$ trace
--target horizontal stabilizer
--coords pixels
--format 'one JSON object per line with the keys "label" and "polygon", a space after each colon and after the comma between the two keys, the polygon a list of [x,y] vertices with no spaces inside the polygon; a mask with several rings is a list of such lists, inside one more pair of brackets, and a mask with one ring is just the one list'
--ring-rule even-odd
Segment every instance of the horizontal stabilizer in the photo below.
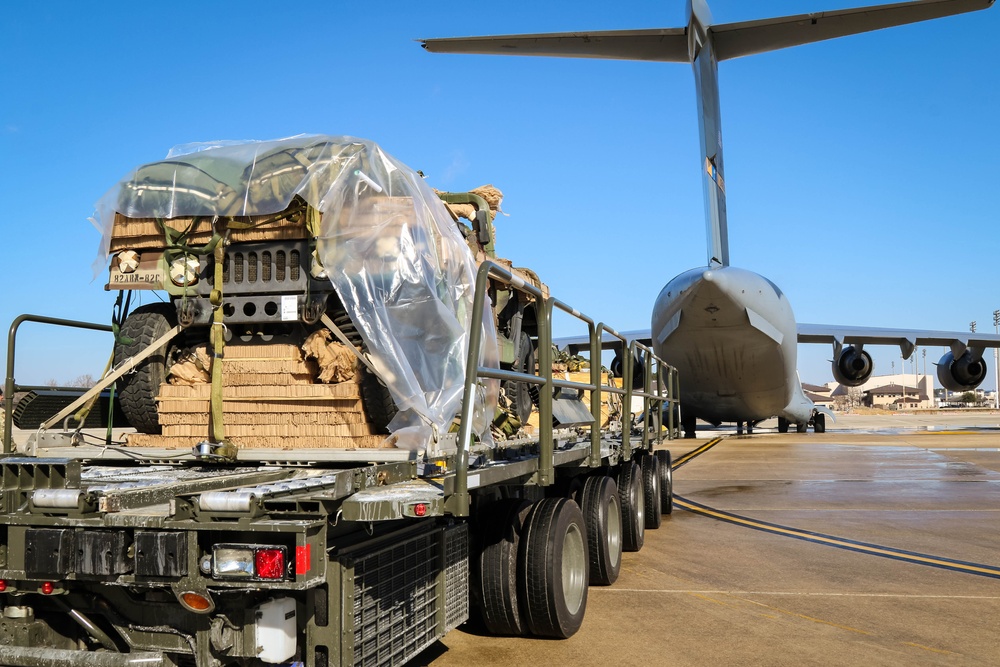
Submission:
{"label": "horizontal stabilizer", "polygon": [[988,8],[995,0],[916,0],[914,1],[745,22],[711,26],[716,57],[720,61],[788,47],[836,38]]}
{"label": "horizontal stabilizer", "polygon": [[420,40],[422,46],[430,52],[441,53],[547,56],[671,62],[689,62],[687,40],[684,28],[537,34],[456,38],[445,38]]}

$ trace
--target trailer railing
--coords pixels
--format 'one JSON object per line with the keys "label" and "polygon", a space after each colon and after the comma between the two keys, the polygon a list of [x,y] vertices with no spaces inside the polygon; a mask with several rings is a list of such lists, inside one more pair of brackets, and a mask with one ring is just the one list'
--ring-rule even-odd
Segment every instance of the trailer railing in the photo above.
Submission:
{"label": "trailer railing", "polygon": [[[622,399],[621,455],[625,457],[637,449],[653,450],[654,443],[650,433],[650,425],[655,425],[657,442],[662,438],[662,412],[666,403],[668,415],[667,437],[671,439],[677,435],[674,413],[678,400],[678,380],[676,370],[657,357],[650,348],[637,341],[632,341],[603,323],[595,323],[593,319],[561,301],[550,296],[515,273],[492,262],[482,262],[477,273],[472,323],[482,322],[490,280],[495,280],[531,297],[536,303],[536,321],[538,374],[479,366],[483,341],[483,326],[473,326],[470,332],[469,351],[457,448],[454,492],[447,502],[447,512],[457,516],[468,516],[470,501],[468,481],[470,451],[473,441],[473,417],[479,380],[485,378],[528,383],[539,387],[538,413],[539,417],[538,460],[535,481],[539,486],[552,485],[555,477],[554,439],[552,430],[554,389],[565,388],[590,392],[590,407],[593,420],[590,426],[590,452],[586,462],[590,468],[602,465],[602,403],[605,394],[620,395]],[[590,383],[553,378],[553,356],[552,319],[556,308],[587,325],[590,356]],[[623,364],[622,387],[606,386],[602,380],[601,355],[604,333],[616,338],[623,358],[642,350],[645,361],[644,385],[640,391],[633,390],[633,369],[630,363]],[[641,445],[633,447],[631,440],[631,404],[634,396],[643,399]]]}
{"label": "trailer railing", "polygon": [[17,317],[11,324],[8,335],[8,340],[5,383],[4,388],[4,413],[3,454],[12,454],[12,435],[14,400],[15,392],[58,389],[66,390],[79,388],[45,386],[33,385],[21,385],[17,384],[14,376],[15,372],[15,351],[17,334],[22,323],[29,322],[113,333],[113,328],[108,325],[29,314],[24,314]]}

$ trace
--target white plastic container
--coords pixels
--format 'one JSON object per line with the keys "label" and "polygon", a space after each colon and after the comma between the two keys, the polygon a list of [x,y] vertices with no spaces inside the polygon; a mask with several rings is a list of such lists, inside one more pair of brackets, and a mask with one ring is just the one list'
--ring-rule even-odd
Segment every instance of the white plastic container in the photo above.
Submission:
{"label": "white plastic container", "polygon": [[267,663],[281,663],[289,660],[296,653],[296,609],[295,600],[291,598],[277,598],[264,603],[257,608],[255,624],[255,640],[259,659]]}

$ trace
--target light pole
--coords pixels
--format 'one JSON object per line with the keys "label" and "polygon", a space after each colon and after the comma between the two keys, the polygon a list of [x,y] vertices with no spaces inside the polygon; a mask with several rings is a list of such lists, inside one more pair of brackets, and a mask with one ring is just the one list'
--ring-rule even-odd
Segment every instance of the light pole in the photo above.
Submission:
{"label": "light pole", "polygon": [[[995,366],[994,364],[995,382],[994,408],[1000,409],[1000,348],[995,347],[994,352]],[[993,319],[996,333],[1000,334],[1000,309],[993,311]]]}

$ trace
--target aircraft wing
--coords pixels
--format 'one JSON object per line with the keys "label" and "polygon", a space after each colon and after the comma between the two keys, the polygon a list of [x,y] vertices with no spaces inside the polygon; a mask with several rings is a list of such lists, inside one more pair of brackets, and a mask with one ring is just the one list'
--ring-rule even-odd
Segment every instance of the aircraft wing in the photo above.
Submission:
{"label": "aircraft wing", "polygon": [[903,358],[908,358],[916,345],[950,347],[956,358],[961,356],[967,348],[979,349],[1000,347],[1000,335],[984,333],[937,331],[831,325],[799,323],[797,327],[798,343],[820,343],[848,345],[868,344],[873,345],[899,345]]}
{"label": "aircraft wing", "polygon": [[[576,337],[566,337],[553,339],[553,344],[560,349],[567,349],[573,354],[589,350],[590,340],[586,335]],[[647,346],[651,346],[651,331],[647,329],[623,332],[619,332],[621,336],[625,338],[627,342],[637,341]],[[622,343],[619,338],[608,332],[604,332],[602,339],[602,350],[614,349]]]}
{"label": "aircraft wing", "polygon": [[418,40],[427,51],[437,53],[481,54],[591,58],[671,62],[689,62],[687,39],[684,28],[658,29],[530,34],[457,38],[442,38]]}

